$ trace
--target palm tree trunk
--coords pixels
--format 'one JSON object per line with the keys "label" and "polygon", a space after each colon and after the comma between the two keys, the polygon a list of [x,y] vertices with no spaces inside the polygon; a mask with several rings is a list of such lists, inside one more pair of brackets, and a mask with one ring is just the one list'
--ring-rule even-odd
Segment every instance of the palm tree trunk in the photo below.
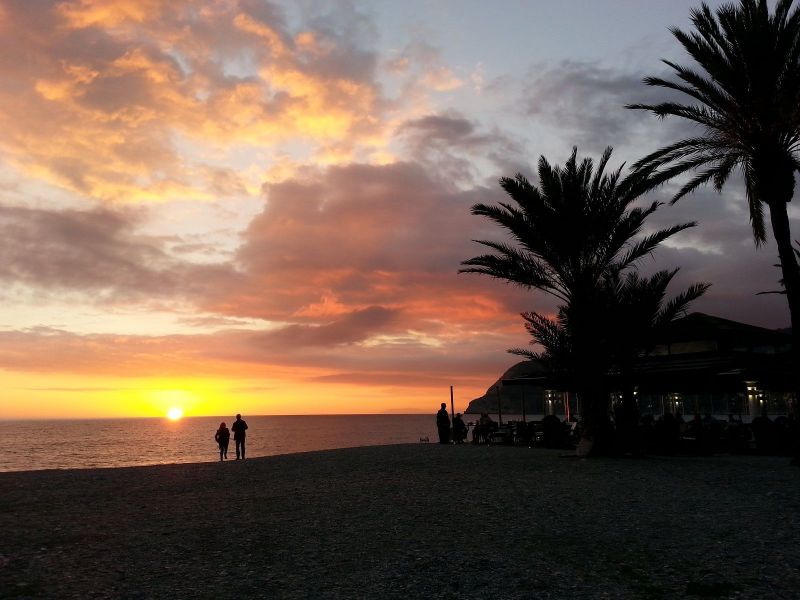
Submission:
{"label": "palm tree trunk", "polygon": [[[769,205],[773,232],[778,248],[784,286],[789,306],[792,334],[793,352],[796,359],[800,350],[800,271],[792,245],[791,234],[788,217],[787,203],[780,200]],[[795,387],[794,391],[797,396],[798,384],[797,369],[795,369]],[[800,366],[796,360],[795,365]]]}
{"label": "palm tree trunk", "polygon": [[622,402],[621,409],[615,413],[616,433],[619,449],[623,454],[629,452],[634,455],[640,455],[642,451],[639,434],[639,421],[640,417],[638,404],[634,393],[635,389],[631,367],[623,367],[622,372]]}
{"label": "palm tree trunk", "polygon": [[[795,424],[800,420],[800,343],[800,270],[792,245],[787,206],[788,202],[781,199],[769,204],[771,221],[774,237],[778,247],[784,286],[789,306],[792,331],[791,337],[792,343],[792,381],[794,396],[794,403],[793,408]],[[800,433],[800,429],[795,425],[794,453],[793,463],[800,465]]]}
{"label": "palm tree trunk", "polygon": [[611,449],[612,435],[608,411],[609,397],[604,378],[600,373],[585,374],[579,380],[579,392],[581,400],[581,416],[582,424],[581,441],[578,454],[584,454],[590,456],[609,454]]}

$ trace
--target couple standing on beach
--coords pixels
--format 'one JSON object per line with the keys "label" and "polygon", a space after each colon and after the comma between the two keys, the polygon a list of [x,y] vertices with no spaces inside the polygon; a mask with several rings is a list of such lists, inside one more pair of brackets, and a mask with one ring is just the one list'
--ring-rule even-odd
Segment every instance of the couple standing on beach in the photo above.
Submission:
{"label": "couple standing on beach", "polygon": [[237,414],[235,422],[232,425],[230,430],[227,427],[225,422],[221,423],[219,428],[215,433],[214,439],[219,444],[220,458],[220,462],[227,458],[227,453],[230,437],[230,431],[233,431],[236,451],[236,459],[245,459],[245,447],[246,431],[248,427],[247,423],[241,418],[241,414]]}

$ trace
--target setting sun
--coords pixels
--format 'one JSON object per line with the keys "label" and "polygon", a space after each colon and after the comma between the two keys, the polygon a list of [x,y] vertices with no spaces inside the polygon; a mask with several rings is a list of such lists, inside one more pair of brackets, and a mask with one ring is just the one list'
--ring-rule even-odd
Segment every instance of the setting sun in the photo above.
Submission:
{"label": "setting sun", "polygon": [[167,416],[169,419],[174,421],[180,419],[183,415],[183,409],[176,407],[168,409]]}

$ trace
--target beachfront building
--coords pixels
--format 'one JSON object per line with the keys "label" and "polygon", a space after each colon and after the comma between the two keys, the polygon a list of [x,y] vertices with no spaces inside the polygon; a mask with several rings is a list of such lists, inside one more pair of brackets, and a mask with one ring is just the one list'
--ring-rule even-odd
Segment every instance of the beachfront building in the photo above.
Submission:
{"label": "beachfront building", "polygon": [[788,414],[793,400],[792,383],[791,338],[787,331],[767,329],[699,313],[693,313],[675,322],[636,370],[637,396],[641,413],[658,415],[665,413],[735,415],[750,418],[763,414],[775,415]]}
{"label": "beachfront building", "polygon": [[[788,331],[767,329],[699,313],[693,313],[674,322],[646,357],[642,357],[635,371],[636,395],[641,414],[651,414],[657,417],[665,413],[728,415],[733,414],[747,421],[761,414],[775,416],[788,414],[794,399],[792,383],[791,339]],[[505,412],[523,413],[538,418],[552,413],[561,418],[578,417],[578,404],[574,395],[569,393],[569,382],[550,373],[544,365],[535,361],[524,361],[511,368],[488,390],[486,395],[470,403],[470,412],[497,412],[496,406],[502,406]],[[621,394],[611,393],[610,406],[621,399]]]}

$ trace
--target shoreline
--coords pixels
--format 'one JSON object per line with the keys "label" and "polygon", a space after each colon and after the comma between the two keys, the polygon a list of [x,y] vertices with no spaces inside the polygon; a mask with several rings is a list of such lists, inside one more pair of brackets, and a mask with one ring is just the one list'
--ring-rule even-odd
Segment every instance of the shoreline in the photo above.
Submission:
{"label": "shoreline", "polygon": [[[72,472],[87,472],[115,470],[142,469],[164,467],[197,466],[211,464],[223,464],[241,462],[236,460],[235,456],[222,461],[215,457],[204,461],[173,462],[126,465],[95,466],[85,467],[47,467],[31,469],[7,470],[0,469],[0,477],[7,474],[40,473],[55,472],[59,473]],[[338,448],[329,448],[313,450],[297,450],[261,456],[254,456],[243,459],[247,462],[287,456],[329,452],[335,452],[339,450],[353,450],[376,447],[389,446],[411,446],[420,445],[420,443],[409,442],[405,443],[376,444],[359,446],[346,446]],[[228,451],[233,455],[233,450]]]}
{"label": "shoreline", "polygon": [[0,589],[4,598],[151,598],[155,597],[400,598],[663,598],[682,597],[793,598],[800,587],[800,562],[795,547],[800,535],[800,477],[785,457],[731,456],[574,460],[559,458],[560,451],[507,447],[405,444],[314,451],[246,459],[227,466],[214,462],[114,468],[0,472],[0,527],[5,533],[0,552]]}

